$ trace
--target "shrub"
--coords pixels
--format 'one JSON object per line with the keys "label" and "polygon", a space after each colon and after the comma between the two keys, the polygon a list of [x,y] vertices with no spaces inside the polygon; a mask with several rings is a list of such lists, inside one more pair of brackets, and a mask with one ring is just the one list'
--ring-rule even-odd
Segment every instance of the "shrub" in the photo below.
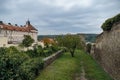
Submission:
{"label": "shrub", "polygon": [[32,80],[36,77],[34,76],[37,76],[39,72],[43,67],[43,60],[42,62],[41,58],[34,58],[29,60],[28,60],[23,63],[19,68],[21,74],[20,75],[21,79],[24,80]]}
{"label": "shrub", "polygon": [[104,31],[110,31],[114,23],[120,22],[120,14],[117,15],[112,18],[107,19],[102,25],[101,27],[103,30]]}
{"label": "shrub", "polygon": [[16,47],[12,46],[11,45],[8,49],[7,47],[7,52],[10,53],[19,53],[18,49]]}
{"label": "shrub", "polygon": [[34,52],[35,54],[36,52],[35,57],[38,57],[42,56],[43,52],[43,50],[42,46],[38,45],[39,46],[34,47]]}
{"label": "shrub", "polygon": [[44,48],[43,53],[45,57],[49,56],[58,50],[56,49],[58,48],[51,46]]}
{"label": "shrub", "polygon": [[46,57],[50,55],[51,54],[49,50],[43,50],[43,56]]}
{"label": "shrub", "polygon": [[88,43],[86,47],[86,50],[89,54],[91,50],[91,43]]}
{"label": "shrub", "polygon": [[4,54],[5,56],[6,51],[7,53],[7,48],[3,47],[0,47],[0,56],[1,58]]}
{"label": "shrub", "polygon": [[43,51],[42,47],[38,45],[39,46],[34,46],[33,50],[27,50],[25,53],[32,58],[43,56]]}
{"label": "shrub", "polygon": [[53,52],[55,52],[59,50],[59,47],[56,45],[52,45],[51,48]]}
{"label": "shrub", "polygon": [[28,50],[25,52],[28,56],[32,58],[39,57],[45,57],[49,56],[53,53],[59,50],[59,49],[56,45],[48,46],[44,48],[43,48],[39,45],[36,46],[35,45],[33,50]]}
{"label": "shrub", "polygon": [[[1,69],[0,74],[0,80],[18,80],[20,78],[19,75],[19,70],[18,69],[19,65],[20,65],[26,60],[30,58],[25,54],[23,53],[14,53],[14,50],[13,52],[11,48],[10,50],[12,52],[7,52],[1,57],[0,58],[0,71]],[[7,51],[9,51],[8,49]]]}
{"label": "shrub", "polygon": [[0,47],[0,71],[1,69],[0,76],[0,80],[32,80],[34,79],[37,74],[38,76],[39,71],[43,68],[43,62],[41,58],[39,57],[44,56],[48,56],[52,54],[53,52],[54,51],[58,49],[54,47],[48,47],[44,49],[43,50],[41,46],[37,46],[33,48],[35,49],[31,50],[27,50],[26,52],[22,51],[24,52],[20,52],[17,48],[12,46],[13,47],[6,48],[2,47],[1,49]]}
{"label": "shrub", "polygon": [[25,51],[25,52],[28,56],[32,58],[32,56],[33,58],[35,54],[33,50],[29,50]]}

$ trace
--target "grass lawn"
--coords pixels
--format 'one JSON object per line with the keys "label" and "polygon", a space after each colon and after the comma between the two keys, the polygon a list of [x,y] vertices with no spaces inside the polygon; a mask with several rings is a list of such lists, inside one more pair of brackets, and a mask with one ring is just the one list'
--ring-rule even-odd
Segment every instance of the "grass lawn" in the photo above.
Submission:
{"label": "grass lawn", "polygon": [[[100,66],[96,63],[97,62],[93,60],[93,58],[86,54],[82,51],[77,50],[75,54],[75,57],[71,57],[70,53],[66,52],[68,53],[65,53],[62,55],[56,60],[46,68],[43,70],[42,71],[38,77],[37,76],[36,80],[73,80],[74,78],[74,76],[76,73],[80,75],[82,71],[81,70],[81,66],[84,66],[86,76],[85,74],[85,77],[89,80],[112,80],[109,76],[109,75],[105,73],[101,67],[98,67]],[[81,60],[84,63],[82,64],[81,65]]]}
{"label": "grass lawn", "polygon": [[85,71],[85,75],[86,73],[85,77],[89,80],[113,80],[101,67],[89,54],[83,54],[86,52],[81,52],[81,57],[80,58],[82,62],[83,60],[83,64]]}

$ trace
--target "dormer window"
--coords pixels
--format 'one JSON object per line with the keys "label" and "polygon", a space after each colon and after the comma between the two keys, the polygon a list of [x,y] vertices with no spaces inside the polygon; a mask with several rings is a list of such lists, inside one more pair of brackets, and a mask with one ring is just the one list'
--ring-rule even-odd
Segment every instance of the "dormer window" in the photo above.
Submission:
{"label": "dormer window", "polygon": [[7,23],[10,25],[11,25],[11,23]]}
{"label": "dormer window", "polygon": [[0,21],[0,24],[3,24],[3,21]]}

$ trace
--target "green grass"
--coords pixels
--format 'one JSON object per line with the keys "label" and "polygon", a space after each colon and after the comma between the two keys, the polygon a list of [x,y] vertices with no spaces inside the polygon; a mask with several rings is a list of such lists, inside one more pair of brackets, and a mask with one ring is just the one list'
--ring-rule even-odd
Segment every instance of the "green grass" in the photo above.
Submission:
{"label": "green grass", "polygon": [[36,80],[73,80],[74,73],[78,72],[79,74],[81,70],[80,71],[81,67],[80,62],[79,57],[80,59],[80,54],[76,54],[76,57],[72,58],[70,54],[71,53],[66,53],[64,54],[50,65],[45,69],[42,71],[40,75]]}
{"label": "green grass", "polygon": [[89,80],[113,80],[101,67],[98,63],[97,65],[97,62],[88,54],[83,54],[86,52],[81,52],[81,60],[83,61],[83,65],[85,70],[86,75],[84,76]]}
{"label": "green grass", "polygon": [[[83,66],[85,70],[86,75],[84,76],[89,80],[112,80],[109,75],[105,72],[104,71],[96,62],[92,57],[89,56],[91,55],[85,54],[85,52],[78,50],[77,50],[75,54],[75,55],[74,59],[73,57],[71,57],[70,53],[65,53],[62,55],[56,60],[41,72],[40,75],[35,79],[38,80],[73,80],[74,76],[76,73],[80,75],[81,73],[81,67],[83,64]],[[81,60],[84,63],[82,64],[81,65]]]}

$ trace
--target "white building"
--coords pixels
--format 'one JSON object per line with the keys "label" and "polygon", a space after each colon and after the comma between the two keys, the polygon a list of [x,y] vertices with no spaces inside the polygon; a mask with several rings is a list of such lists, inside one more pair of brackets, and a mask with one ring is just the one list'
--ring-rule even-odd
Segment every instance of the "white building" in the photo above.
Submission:
{"label": "white building", "polygon": [[37,42],[37,38],[38,30],[30,24],[30,23],[29,19],[24,26],[13,25],[9,23],[7,24],[6,24],[1,21],[0,22],[0,47],[9,45],[10,44],[17,44],[21,43],[24,38],[24,35],[29,35],[34,39],[35,43]]}

